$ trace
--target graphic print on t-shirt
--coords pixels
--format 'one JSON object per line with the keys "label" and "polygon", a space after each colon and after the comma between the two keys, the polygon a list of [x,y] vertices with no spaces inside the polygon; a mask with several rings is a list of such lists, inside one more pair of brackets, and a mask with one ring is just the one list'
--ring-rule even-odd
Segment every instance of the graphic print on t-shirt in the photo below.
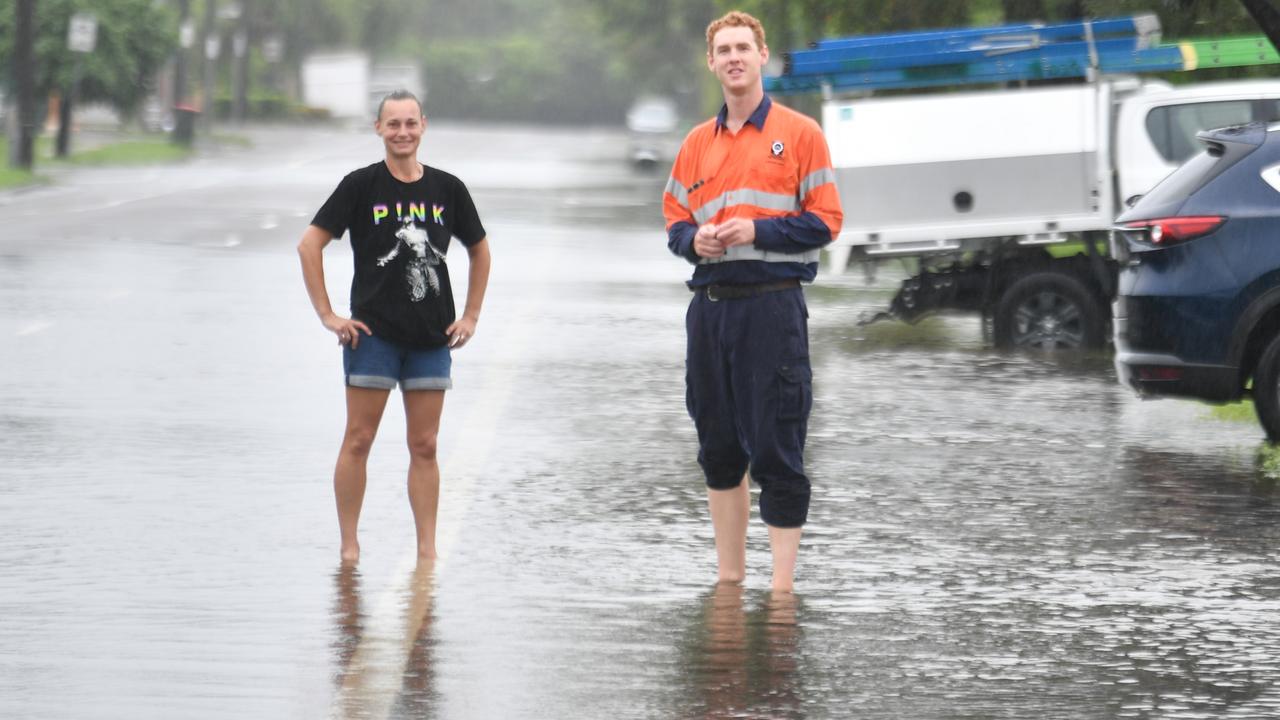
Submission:
{"label": "graphic print on t-shirt", "polygon": [[427,231],[415,225],[411,215],[403,218],[403,226],[396,231],[395,236],[399,241],[390,252],[378,260],[378,266],[384,267],[398,256],[402,245],[406,245],[414,253],[406,265],[406,285],[410,298],[414,303],[426,299],[429,290],[432,296],[440,296],[440,283],[434,268],[444,262],[444,256],[430,243]]}

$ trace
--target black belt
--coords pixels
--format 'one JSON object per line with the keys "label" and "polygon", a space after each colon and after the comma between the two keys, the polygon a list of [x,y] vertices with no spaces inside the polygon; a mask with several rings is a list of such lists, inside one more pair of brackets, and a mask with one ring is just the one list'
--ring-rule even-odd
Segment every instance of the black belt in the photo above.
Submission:
{"label": "black belt", "polygon": [[768,293],[791,289],[800,287],[800,282],[797,278],[777,281],[743,285],[719,285],[691,286],[690,289],[696,294],[701,294],[711,301],[751,298]]}

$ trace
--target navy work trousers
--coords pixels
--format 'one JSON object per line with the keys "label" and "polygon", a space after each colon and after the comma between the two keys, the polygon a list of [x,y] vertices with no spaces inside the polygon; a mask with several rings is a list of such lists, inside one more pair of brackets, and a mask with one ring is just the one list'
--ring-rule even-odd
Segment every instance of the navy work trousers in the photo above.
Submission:
{"label": "navy work trousers", "polygon": [[807,518],[811,487],[802,465],[808,417],[813,403],[807,329],[807,310],[802,290],[795,288],[738,299],[711,300],[702,292],[696,292],[687,312],[686,396],[688,411],[695,424],[700,447],[698,459],[710,488],[722,491],[739,486],[747,470],[761,488],[760,511],[765,524],[785,528],[802,526]]}

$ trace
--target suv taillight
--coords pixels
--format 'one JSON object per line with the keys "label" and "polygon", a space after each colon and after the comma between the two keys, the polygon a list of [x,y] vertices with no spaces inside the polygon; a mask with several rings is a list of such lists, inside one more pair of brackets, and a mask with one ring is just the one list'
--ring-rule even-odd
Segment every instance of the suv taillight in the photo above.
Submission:
{"label": "suv taillight", "polygon": [[1224,216],[1188,216],[1153,219],[1126,223],[1120,227],[1128,237],[1157,246],[1167,246],[1187,241],[1214,232],[1227,220]]}

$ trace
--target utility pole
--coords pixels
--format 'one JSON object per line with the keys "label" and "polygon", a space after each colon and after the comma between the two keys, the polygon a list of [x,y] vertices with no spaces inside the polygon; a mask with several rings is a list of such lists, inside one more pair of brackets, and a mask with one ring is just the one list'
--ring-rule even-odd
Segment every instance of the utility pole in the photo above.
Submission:
{"label": "utility pole", "polygon": [[70,19],[67,44],[69,52],[73,53],[75,57],[70,85],[64,89],[59,105],[59,125],[56,141],[56,157],[65,158],[69,153],[71,129],[73,121],[73,110],[78,101],[79,87],[83,70],[84,56],[93,51],[96,44],[97,20],[93,13],[77,12]]}
{"label": "utility pole", "polygon": [[253,4],[248,0],[240,0],[240,14],[238,20],[238,26],[234,33],[233,39],[234,85],[232,107],[232,115],[235,123],[242,124],[246,121],[248,106],[247,100],[250,64],[249,50],[252,37],[250,19]]}
{"label": "utility pole", "polygon": [[202,124],[206,130],[212,127],[215,110],[214,92],[216,73],[216,61],[220,52],[220,40],[217,28],[217,0],[205,0],[205,14],[202,31],[203,39],[203,56]]}
{"label": "utility pole", "polygon": [[189,12],[190,8],[190,0],[178,0],[179,18],[179,47],[175,55],[173,87],[173,102],[175,106],[185,104],[187,100],[187,62],[188,50],[191,46],[191,34],[193,30],[190,24]]}
{"label": "utility pole", "polygon": [[14,34],[15,41],[12,67],[16,98],[14,112],[16,117],[11,121],[10,166],[30,170],[34,165],[35,110],[34,105],[34,18],[35,0],[16,0]]}
{"label": "utility pole", "polygon": [[173,92],[173,101],[174,125],[171,137],[172,143],[183,146],[190,146],[194,138],[194,112],[187,88],[188,62],[191,48],[194,44],[195,34],[194,22],[190,17],[190,0],[179,0],[179,46],[175,58]]}

